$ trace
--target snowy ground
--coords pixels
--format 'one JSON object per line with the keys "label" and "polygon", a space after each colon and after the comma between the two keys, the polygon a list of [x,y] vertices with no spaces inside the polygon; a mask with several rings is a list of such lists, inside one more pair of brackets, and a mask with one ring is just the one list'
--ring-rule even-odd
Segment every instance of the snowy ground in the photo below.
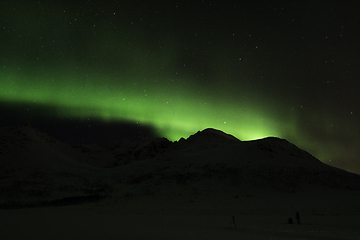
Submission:
{"label": "snowy ground", "polygon": [[285,216],[269,215],[241,215],[235,217],[237,229],[231,224],[233,218],[227,215],[165,214],[123,214],[116,211],[102,211],[90,209],[63,208],[53,208],[10,210],[1,210],[1,239],[79,239],[206,239],[356,239],[360,239],[359,224],[360,216],[349,215],[327,216],[306,216],[306,223],[299,225],[287,225]]}
{"label": "snowy ground", "polygon": [[[253,239],[360,239],[360,214],[347,211],[343,214],[325,213],[318,214],[311,211],[301,211],[301,225],[296,224],[295,213],[290,217],[287,211],[280,211],[273,209],[266,213],[252,209],[245,211],[240,207],[225,205],[216,209],[209,204],[201,206],[194,202],[184,202],[177,204],[154,201],[147,204],[148,200],[142,200],[131,203],[118,204],[114,206],[101,204],[87,204],[76,206],[0,210],[0,239],[4,240],[13,239],[74,239],[78,240],[85,239],[158,239],[240,239],[244,240]],[[288,224],[288,217],[294,218],[294,224]],[[232,216],[234,212],[236,227],[232,223]],[[233,213],[230,209],[234,209]]]}

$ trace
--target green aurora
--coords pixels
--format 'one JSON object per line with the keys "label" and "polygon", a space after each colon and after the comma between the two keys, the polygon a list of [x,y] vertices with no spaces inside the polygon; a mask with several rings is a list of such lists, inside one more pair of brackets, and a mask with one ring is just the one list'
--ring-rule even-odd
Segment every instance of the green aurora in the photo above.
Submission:
{"label": "green aurora", "polygon": [[251,140],[271,136],[281,137],[296,131],[294,123],[295,119],[290,119],[291,116],[279,118],[276,112],[265,109],[263,104],[245,99],[239,103],[232,100],[229,92],[221,96],[216,96],[211,91],[205,92],[197,91],[201,86],[192,86],[188,82],[187,86],[178,85],[174,88],[161,86],[157,87],[152,86],[156,79],[148,79],[144,78],[138,81],[143,83],[135,85],[131,83],[134,81],[115,81],[109,78],[98,79],[94,78],[81,80],[81,76],[76,75],[65,78],[53,76],[49,82],[49,76],[27,76],[8,74],[0,84],[0,99],[7,102],[35,103],[49,107],[54,111],[48,114],[57,117],[77,118],[82,119],[93,118],[103,121],[121,121],[134,122],[152,126],[156,129],[159,136],[163,136],[173,141],[178,140],[182,137],[186,138],[197,131],[210,127],[219,129],[232,134],[242,140]]}
{"label": "green aurora", "polygon": [[[156,135],[174,141],[184,138],[206,128],[215,128],[235,136],[241,140],[250,140],[272,136],[284,138],[329,164],[353,172],[360,172],[359,155],[360,118],[359,40],[355,33],[360,32],[359,25],[358,3],[340,4],[299,4],[287,1],[241,1],[234,6],[232,1],[74,1],[70,2],[36,1],[0,1],[0,40],[1,44],[0,65],[0,107],[22,106],[26,108],[38,106],[47,112],[33,113],[32,117],[57,119],[59,127],[63,119],[75,119],[85,122],[89,119],[103,123],[133,123],[142,126],[149,126],[156,131]],[[23,114],[25,119],[28,112],[20,110],[16,116]],[[12,121],[11,116],[6,122]]]}

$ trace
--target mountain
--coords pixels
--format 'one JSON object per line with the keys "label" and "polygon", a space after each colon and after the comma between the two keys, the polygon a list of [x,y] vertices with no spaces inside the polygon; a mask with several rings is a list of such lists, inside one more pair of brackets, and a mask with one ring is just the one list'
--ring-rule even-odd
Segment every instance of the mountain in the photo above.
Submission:
{"label": "mountain", "polygon": [[99,169],[90,165],[93,160],[84,149],[89,149],[85,147],[72,146],[62,143],[47,135],[35,129],[28,127],[12,127],[0,129],[0,174],[1,178],[0,187],[0,204],[4,206],[41,205],[50,202],[58,204],[63,204],[80,201],[87,199],[100,198],[108,188],[106,184],[99,180]]}
{"label": "mountain", "polygon": [[294,193],[314,188],[360,191],[360,176],[332,167],[321,162],[312,155],[283,139],[272,137],[250,141],[241,141],[233,136],[215,129],[207,129],[198,132],[188,138],[173,142],[163,138],[159,138],[137,142],[122,142],[108,149],[92,145],[71,145],[60,142],[44,133],[29,127],[14,127],[0,129],[0,177],[0,206],[7,207],[63,205],[111,199],[116,202],[146,196],[160,196],[173,198],[191,196],[203,197],[222,196],[244,196],[260,194],[261,192]]}

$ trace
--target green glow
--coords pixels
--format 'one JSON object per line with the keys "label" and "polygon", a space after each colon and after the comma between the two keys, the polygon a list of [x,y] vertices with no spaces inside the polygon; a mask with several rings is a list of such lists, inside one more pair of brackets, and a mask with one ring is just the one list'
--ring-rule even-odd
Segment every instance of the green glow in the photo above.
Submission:
{"label": "green glow", "polygon": [[[190,11],[185,7],[171,9],[168,4],[164,7],[140,3],[128,4],[90,1],[69,4],[65,1],[57,3],[42,1],[0,1],[0,10],[2,18],[0,41],[2,45],[0,72],[0,103],[7,107],[11,105],[31,107],[38,103],[40,111],[29,111],[30,118],[45,117],[42,109],[51,109],[47,116],[54,119],[72,119],[114,122],[128,122],[144,124],[157,130],[157,134],[174,141],[208,127],[216,128],[244,140],[274,136],[286,139],[324,161],[350,171],[360,172],[358,162],[360,139],[358,102],[357,60],[352,51],[346,51],[340,46],[337,52],[330,52],[335,56],[343,56],[343,61],[328,62],[329,53],[325,51],[313,51],[313,46],[323,33],[318,31],[319,37],[314,36],[312,31],[304,32],[304,39],[289,38],[284,52],[283,36],[276,31],[263,31],[263,22],[251,11],[226,16],[228,4],[223,5],[225,11],[212,12],[198,4]],[[329,38],[324,44],[324,49],[332,49],[338,38]],[[269,26],[274,30],[285,15],[280,18],[269,21]],[[313,21],[314,25],[306,27],[316,29],[317,22]],[[288,21],[290,30],[294,26],[292,21]],[[205,18],[198,18],[203,9]],[[287,31],[282,31],[287,39]],[[243,22],[240,28],[238,22]]]}
{"label": "green glow", "polygon": [[48,76],[30,77],[7,74],[0,83],[0,97],[3,101],[12,102],[36,103],[52,107],[54,111],[52,115],[72,118],[86,119],[90,117],[107,121],[128,121],[151,125],[157,130],[158,134],[166,137],[171,140],[177,140],[182,137],[186,137],[198,131],[209,127],[216,128],[234,135],[242,140],[248,140],[271,136],[282,136],[283,132],[294,131],[292,123],[289,119],[280,119],[275,114],[253,101],[233,102],[225,96],[213,96],[210,91],[201,91],[199,86],[192,85],[186,80],[187,84],[169,83],[163,79],[149,79],[141,78],[134,80],[120,81],[108,78],[85,78],[77,74],[70,75],[66,78],[56,76],[49,81]]}

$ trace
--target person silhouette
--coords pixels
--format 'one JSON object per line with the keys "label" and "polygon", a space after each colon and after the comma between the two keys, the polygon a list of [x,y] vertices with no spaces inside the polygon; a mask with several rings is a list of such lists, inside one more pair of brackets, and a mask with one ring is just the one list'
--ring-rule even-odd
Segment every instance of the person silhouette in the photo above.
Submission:
{"label": "person silhouette", "polygon": [[235,216],[232,216],[232,221],[231,225],[233,225],[236,230],[237,228],[235,220]]}
{"label": "person silhouette", "polygon": [[300,224],[300,216],[299,212],[296,212],[296,219],[298,224]]}

